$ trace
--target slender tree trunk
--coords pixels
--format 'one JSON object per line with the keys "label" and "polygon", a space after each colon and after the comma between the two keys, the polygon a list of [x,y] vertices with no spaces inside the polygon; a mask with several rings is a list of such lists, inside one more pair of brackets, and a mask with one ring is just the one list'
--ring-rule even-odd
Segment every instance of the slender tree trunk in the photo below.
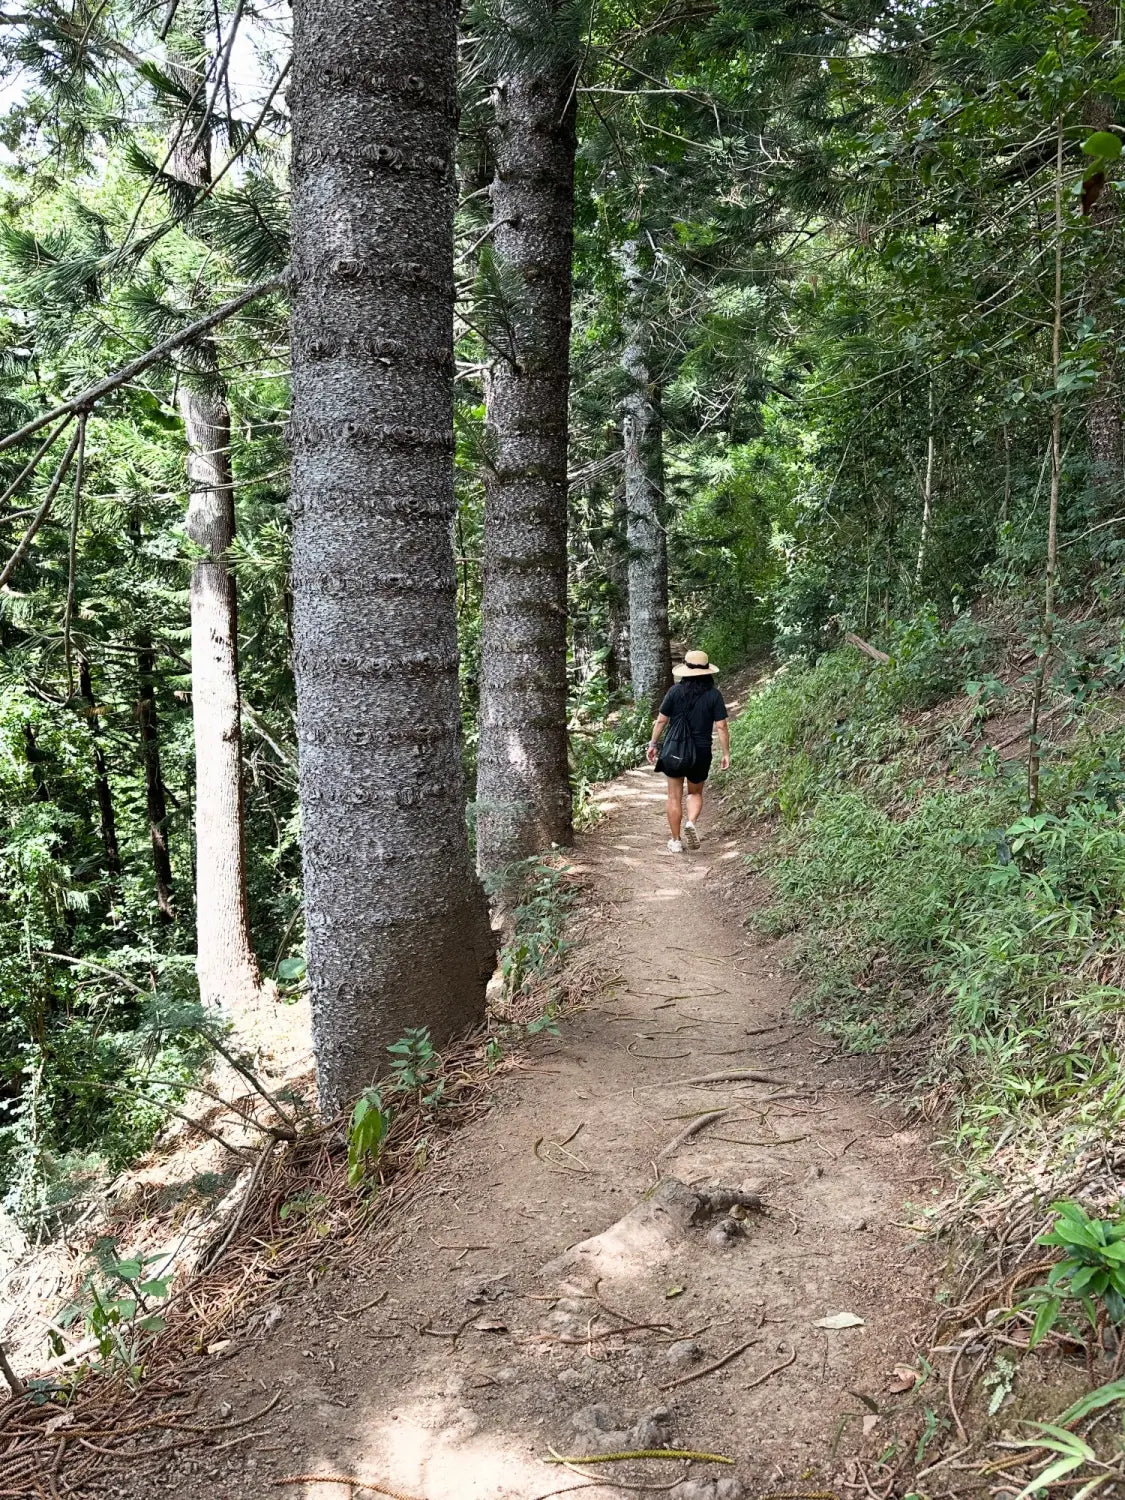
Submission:
{"label": "slender tree trunk", "polygon": [[100,742],[99,710],[93,689],[90,663],[82,654],[78,659],[79,673],[79,692],[86,705],[85,713],[90,734],[95,777],[95,792],[99,813],[100,832],[107,872],[112,876],[119,875],[121,866],[115,812],[105,757]]}
{"label": "slender tree trunk", "polygon": [[[1125,462],[1125,446],[1123,440],[1121,367],[1118,338],[1111,329],[1116,312],[1115,301],[1118,265],[1115,252],[1120,215],[1120,207],[1117,189],[1108,185],[1090,213],[1098,239],[1094,249],[1095,263],[1087,293],[1087,303],[1100,332],[1110,331],[1100,344],[1096,379],[1090,392],[1086,416],[1086,423],[1091,462],[1091,483],[1101,507],[1106,508],[1120,494]],[[1094,128],[1104,128],[1113,121],[1112,111],[1104,107],[1096,112],[1099,121]]]}
{"label": "slender tree trunk", "polygon": [[[205,555],[193,564],[190,586],[192,697],[196,784],[195,797],[196,969],[202,1003],[237,1014],[252,1007],[260,995],[261,979],[251,940],[247,892],[236,581],[226,558],[236,530],[229,407],[214,340],[205,336],[192,349],[190,368],[180,374],[178,401],[188,447],[187,470],[189,497],[185,530]],[[194,120],[183,134],[172,158],[176,177],[194,186],[204,187],[211,179],[209,131],[197,138]],[[205,51],[203,35],[188,35],[172,44],[171,70],[193,91],[200,80],[195,64]],[[175,56],[184,42],[196,58]],[[196,14],[195,25],[202,34],[202,22]]]}
{"label": "slender tree trunk", "polygon": [[1039,660],[1035,676],[1029,736],[1027,787],[1029,813],[1038,811],[1041,761],[1041,748],[1039,730],[1042,705],[1054,640],[1057,557],[1057,522],[1061,473],[1061,427],[1062,405],[1057,389],[1060,369],[1063,295],[1063,190],[1064,122],[1060,115],[1057,128],[1055,204],[1054,291],[1051,356],[1052,401],[1050,498],[1049,503],[1047,550],[1044,583],[1044,603]]}
{"label": "slender tree trunk", "polygon": [[611,534],[607,543],[607,575],[608,653],[606,661],[607,685],[611,693],[620,691],[631,679],[629,632],[629,598],[627,520],[623,483],[616,485],[613,493]]}
{"label": "slender tree trunk", "polygon": [[260,974],[251,941],[247,895],[236,582],[225,558],[235,527],[228,410],[220,391],[197,389],[182,382],[178,399],[189,447],[188,470],[190,497],[186,528],[190,538],[208,554],[193,565],[190,588],[192,693],[196,778],[195,784],[197,973],[202,1001],[236,1013],[253,1005],[260,993]]}
{"label": "slender tree trunk", "polygon": [[155,655],[148,632],[140,631],[137,642],[139,688],[137,712],[146,790],[146,806],[149,825],[157,903],[161,918],[168,923],[175,921],[173,901],[173,882],[167,833],[167,801],[161,766],[155,691]]}
{"label": "slender tree trunk", "polygon": [[[512,290],[504,329],[495,340],[506,352],[493,364],[488,395],[487,424],[493,461],[486,480],[480,731],[477,792],[477,852],[480,871],[492,876],[514,862],[572,838],[567,742],[567,453],[577,38],[548,65],[524,70],[517,65],[499,76],[496,97],[495,176],[492,187],[495,259]],[[505,2],[500,10],[502,21],[525,7]]]}
{"label": "slender tree trunk", "polygon": [[915,572],[915,587],[919,588],[922,582],[931,523],[935,462],[934,399],[932,376],[929,383],[928,406],[928,429],[927,458],[923,489],[923,509],[921,521],[920,536]]}
{"label": "slender tree trunk", "polygon": [[51,797],[43,771],[43,767],[46,757],[39,747],[34,731],[28,723],[22,727],[26,756],[31,773],[35,800],[41,802],[51,802]]}
{"label": "slender tree trunk", "polygon": [[663,428],[659,389],[650,370],[650,338],[644,303],[645,278],[637,242],[631,240],[623,247],[622,262],[628,298],[622,366],[630,384],[623,405],[623,434],[627,523],[630,662],[634,700],[654,708],[671,681],[671,657],[669,645],[667,560],[663,458]]}
{"label": "slender tree trunk", "polygon": [[1005,422],[1003,426],[1002,440],[1003,446],[1003,485],[1000,518],[1001,527],[1008,522],[1012,490],[1011,451],[1011,439],[1009,423]]}
{"label": "slender tree trunk", "polygon": [[461,764],[453,553],[452,359],[456,0],[334,0],[298,0],[294,6],[293,147],[293,396],[294,630],[309,979],[321,1103],[330,1110],[345,1104],[386,1065],[386,1048],[409,1027],[428,1026],[439,1043],[479,1018],[495,952],[485,904],[469,855]]}

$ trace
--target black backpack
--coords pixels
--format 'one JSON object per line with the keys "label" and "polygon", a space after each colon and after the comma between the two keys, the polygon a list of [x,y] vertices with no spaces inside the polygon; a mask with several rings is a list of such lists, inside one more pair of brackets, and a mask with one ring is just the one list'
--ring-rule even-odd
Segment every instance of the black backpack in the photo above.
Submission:
{"label": "black backpack", "polygon": [[674,776],[682,775],[697,757],[689,721],[686,713],[681,709],[672,716],[663,736],[660,748],[660,758],[667,773]]}

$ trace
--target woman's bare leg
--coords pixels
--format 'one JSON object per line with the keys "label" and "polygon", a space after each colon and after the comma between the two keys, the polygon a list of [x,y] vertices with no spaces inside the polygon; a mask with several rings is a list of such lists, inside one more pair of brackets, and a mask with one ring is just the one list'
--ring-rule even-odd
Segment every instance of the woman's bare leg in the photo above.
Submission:
{"label": "woman's bare leg", "polygon": [[667,820],[672,839],[680,840],[681,826],[683,811],[682,803],[683,797],[683,779],[667,777]]}
{"label": "woman's bare leg", "polygon": [[703,808],[703,784],[694,784],[689,781],[687,785],[687,818],[693,825],[698,823]]}

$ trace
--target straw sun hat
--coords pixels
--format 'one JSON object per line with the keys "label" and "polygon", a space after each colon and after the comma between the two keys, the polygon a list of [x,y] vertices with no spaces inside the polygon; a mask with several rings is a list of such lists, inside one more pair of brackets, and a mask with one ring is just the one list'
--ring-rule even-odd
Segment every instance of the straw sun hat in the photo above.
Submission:
{"label": "straw sun hat", "polygon": [[707,653],[700,651],[687,651],[685,655],[684,662],[673,667],[673,677],[678,681],[687,678],[707,675],[716,676],[718,669],[709,662]]}

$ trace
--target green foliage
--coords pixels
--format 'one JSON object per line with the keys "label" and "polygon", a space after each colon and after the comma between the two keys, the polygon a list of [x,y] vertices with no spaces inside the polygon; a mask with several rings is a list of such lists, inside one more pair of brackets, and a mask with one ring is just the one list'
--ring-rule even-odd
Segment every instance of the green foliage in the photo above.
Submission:
{"label": "green foliage", "polygon": [[1060,1480],[1085,1464],[1098,1459],[1095,1451],[1083,1438],[1054,1425],[1036,1422],[1032,1424],[1039,1434],[1035,1439],[1019,1442],[1014,1446],[1054,1452],[1060,1456],[1047,1465],[1016,1495],[1015,1500],[1023,1500],[1047,1491],[1050,1485]]}
{"label": "green foliage", "polygon": [[1074,1201],[1060,1201],[1051,1205],[1057,1216],[1053,1229],[1038,1238],[1039,1244],[1063,1249],[1065,1255],[1051,1268],[1045,1285],[1032,1291],[1027,1302],[1036,1311],[1029,1347],[1036,1347],[1054,1327],[1068,1302],[1077,1302],[1093,1330],[1097,1330],[1102,1310],[1115,1325],[1125,1324],[1125,1217],[1109,1221],[1092,1217]]}
{"label": "green foliage", "polygon": [[368,1088],[361,1095],[354,1106],[348,1129],[348,1181],[354,1186],[359,1184],[369,1169],[377,1163],[392,1118],[384,1105],[382,1092],[375,1088]]}
{"label": "green foliage", "polygon": [[[193,969],[194,787],[188,586],[194,551],[183,532],[187,494],[185,433],[176,398],[183,381],[200,379],[200,359],[190,349],[98,406],[89,419],[74,563],[74,608],[63,643],[72,491],[67,483],[0,601],[0,1189],[5,1207],[37,1230],[61,1222],[97,1183],[143,1153],[211,1050],[199,1029],[157,1027],[152,1017],[197,999]],[[242,287],[246,268],[287,259],[284,193],[272,143],[274,120],[259,135],[252,168],[233,173],[193,215],[199,189],[172,176],[168,125],[191,100],[179,80],[153,62],[134,67],[120,30],[145,53],[157,51],[147,23],[112,6],[82,16],[83,43],[38,31],[7,109],[0,263],[9,313],[0,329],[0,406],[6,419],[41,412]],[[289,660],[285,451],[280,428],[288,400],[281,309],[260,303],[246,318],[224,326],[218,344],[233,426],[243,701],[254,715],[243,730],[251,922],[264,969],[270,972],[300,897],[295,775],[253,725],[262,725],[284,757],[294,698]],[[0,516],[5,560],[45,491],[56,449]],[[150,702],[166,817],[151,828],[137,702]],[[172,921],[156,905],[153,838],[166,842],[172,870]],[[206,145],[217,171],[224,146],[241,139],[238,123],[215,117]],[[0,457],[0,488],[16,478],[34,449],[30,445]],[[203,121],[198,108],[184,127],[193,135]]]}
{"label": "green foliage", "polygon": [[[172,1281],[165,1274],[151,1274],[150,1267],[166,1268],[169,1257],[164,1252],[128,1259],[119,1258],[114,1240],[104,1238],[95,1245],[91,1258],[95,1264],[82,1281],[77,1297],[59,1313],[55,1321],[65,1330],[77,1324],[97,1345],[101,1364],[137,1383],[144,1375],[146,1346],[166,1326],[162,1315],[154,1310],[167,1298]],[[61,1354],[64,1346],[58,1334],[52,1331],[48,1336],[54,1353]]]}
{"label": "green foliage", "polygon": [[395,1100],[410,1094],[422,1111],[432,1111],[441,1106],[444,1097],[443,1060],[435,1048],[428,1027],[410,1028],[387,1049],[390,1060],[389,1075],[382,1084],[365,1089],[354,1106],[347,1130],[349,1182],[355,1187],[377,1166],[396,1113]]}
{"label": "green foliage", "polygon": [[781,668],[735,723],[732,742],[740,766],[741,796],[759,811],[777,811],[790,821],[820,794],[859,777],[877,786],[891,782],[897,773],[895,761],[911,734],[897,716],[899,710],[926,708],[958,686],[987,658],[988,644],[984,632],[968,615],[943,628],[931,606],[908,620],[890,625],[883,640],[891,661],[880,667],[849,647],[825,654],[811,667],[793,662]]}
{"label": "green foliage", "polygon": [[[575,827],[582,831],[598,822],[598,811],[592,799],[593,790],[600,783],[613,779],[624,771],[643,764],[651,732],[652,716],[647,709],[632,704],[605,714],[597,729],[581,724],[573,724],[571,738],[571,782],[573,791]],[[597,720],[598,706],[588,698],[584,706],[584,718]]]}
{"label": "green foliage", "polygon": [[434,1048],[428,1027],[408,1029],[401,1038],[387,1048],[391,1058],[391,1089],[418,1094],[424,1106],[432,1106],[440,1102],[443,1092],[443,1083],[439,1076],[441,1069],[441,1060]]}
{"label": "green foliage", "polygon": [[[513,871],[508,888],[514,895],[512,932],[500,955],[500,967],[507,994],[511,997],[527,990],[559,962],[569,946],[565,933],[566,922],[577,893],[569,882],[566,870],[545,860],[532,859]],[[543,1029],[532,1022],[533,1029]]]}

